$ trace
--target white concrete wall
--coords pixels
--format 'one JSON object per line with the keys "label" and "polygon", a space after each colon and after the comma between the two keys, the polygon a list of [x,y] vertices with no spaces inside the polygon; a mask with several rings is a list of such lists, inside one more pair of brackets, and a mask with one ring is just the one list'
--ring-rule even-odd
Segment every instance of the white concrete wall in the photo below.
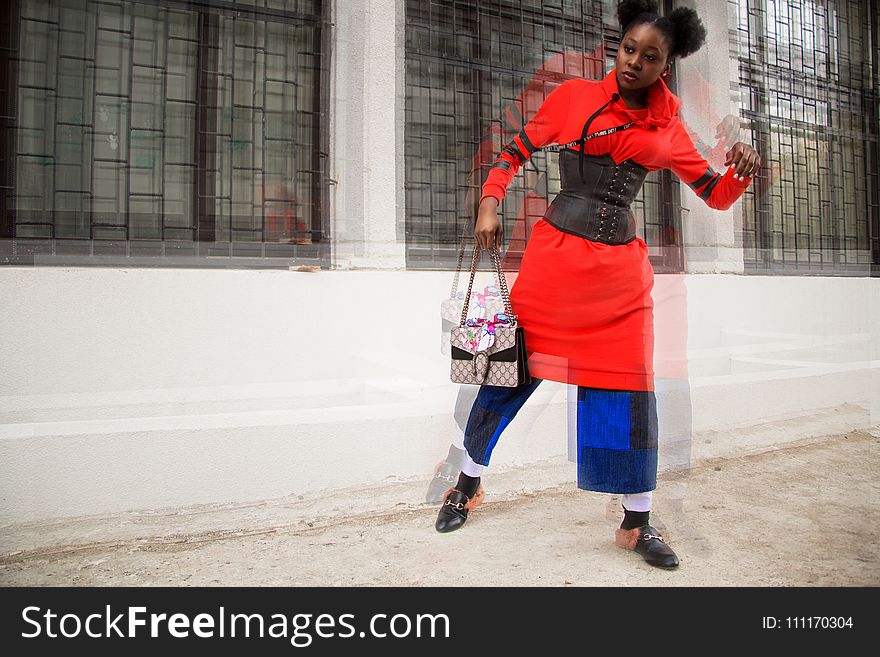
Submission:
{"label": "white concrete wall", "polygon": [[870,314],[868,318],[871,343],[870,350],[872,365],[869,393],[870,399],[870,423],[873,428],[873,434],[880,439],[880,295],[875,287],[869,289],[870,294],[868,304]]}
{"label": "white concrete wall", "polygon": [[[91,268],[1,268],[0,273],[0,460],[3,464],[0,522],[186,504],[242,502],[401,478],[426,477],[451,440],[456,386],[448,381],[448,357],[440,352],[439,304],[451,285],[451,274],[444,272],[184,270]],[[657,382],[663,434],[679,434],[678,404],[692,417],[694,435],[848,404],[847,423],[871,426],[871,375],[876,376],[876,320],[880,282],[874,278],[685,276],[690,377],[683,397],[664,401],[665,382]],[[493,455],[492,468],[527,463],[566,454],[566,386],[545,381],[510,428]],[[673,279],[658,275],[655,299]]]}

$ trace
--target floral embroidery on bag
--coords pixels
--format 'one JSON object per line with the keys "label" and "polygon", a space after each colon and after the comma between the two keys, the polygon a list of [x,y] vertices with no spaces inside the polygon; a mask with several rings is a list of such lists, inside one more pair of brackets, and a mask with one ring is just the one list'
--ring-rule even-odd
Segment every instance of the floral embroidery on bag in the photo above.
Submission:
{"label": "floral embroidery on bag", "polygon": [[484,318],[471,318],[467,320],[464,339],[465,347],[468,351],[475,352],[488,350],[494,344],[495,338],[495,325],[506,325],[510,324],[510,317],[504,313],[496,313],[490,321]]}

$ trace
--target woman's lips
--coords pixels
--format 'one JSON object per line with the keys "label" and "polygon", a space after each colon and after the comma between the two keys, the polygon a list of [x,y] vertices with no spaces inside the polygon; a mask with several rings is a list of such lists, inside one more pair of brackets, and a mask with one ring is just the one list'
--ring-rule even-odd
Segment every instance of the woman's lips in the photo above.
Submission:
{"label": "woman's lips", "polygon": [[622,75],[625,79],[632,81],[638,80],[638,77],[633,74],[629,72],[623,72]]}

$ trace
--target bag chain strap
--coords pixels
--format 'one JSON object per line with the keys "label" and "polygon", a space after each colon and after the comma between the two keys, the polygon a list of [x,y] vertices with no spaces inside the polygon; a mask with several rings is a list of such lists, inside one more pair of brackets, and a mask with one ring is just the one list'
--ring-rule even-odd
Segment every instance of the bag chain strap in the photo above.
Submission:
{"label": "bag chain strap", "polygon": [[[506,279],[501,268],[501,262],[497,251],[494,247],[489,249],[498,279],[500,289],[504,303],[505,312],[511,319],[511,326],[516,325],[516,315],[513,314]],[[479,246],[475,246],[472,261],[468,289],[459,326],[464,327],[466,323],[469,306],[467,302],[470,298],[481,250]]]}
{"label": "bag chain strap", "polygon": [[459,251],[457,265],[450,295],[450,299],[455,299],[457,292],[457,288],[464,255],[464,239],[459,239]]}
{"label": "bag chain strap", "polygon": [[[450,294],[450,299],[454,300],[458,290],[458,284],[461,272],[465,250],[465,243],[469,238],[467,221],[464,223],[465,228],[459,240],[459,248],[458,259],[454,277]],[[497,275],[493,270],[493,275],[495,279],[496,286],[500,288],[500,282],[497,277]],[[465,303],[470,304],[470,299],[468,296]]]}

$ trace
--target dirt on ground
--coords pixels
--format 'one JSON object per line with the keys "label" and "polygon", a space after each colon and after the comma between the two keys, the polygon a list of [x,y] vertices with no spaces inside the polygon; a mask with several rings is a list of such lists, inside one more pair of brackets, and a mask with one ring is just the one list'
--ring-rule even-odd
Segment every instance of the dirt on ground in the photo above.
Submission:
{"label": "dirt on ground", "polygon": [[619,498],[578,490],[574,483],[531,490],[515,482],[531,480],[526,469],[485,475],[486,502],[472,512],[465,526],[454,533],[438,534],[433,527],[439,505],[423,503],[426,481],[395,482],[345,493],[356,505],[326,496],[275,500],[258,503],[122,514],[3,527],[0,531],[0,585],[13,585],[169,585],[476,586],[707,585],[737,586],[804,585],[880,585],[879,439],[866,432],[854,431],[748,455],[707,459],[682,472],[660,474],[651,523],[663,531],[681,559],[680,568],[668,572],[647,566],[637,554],[614,547],[613,536],[620,519]]}

